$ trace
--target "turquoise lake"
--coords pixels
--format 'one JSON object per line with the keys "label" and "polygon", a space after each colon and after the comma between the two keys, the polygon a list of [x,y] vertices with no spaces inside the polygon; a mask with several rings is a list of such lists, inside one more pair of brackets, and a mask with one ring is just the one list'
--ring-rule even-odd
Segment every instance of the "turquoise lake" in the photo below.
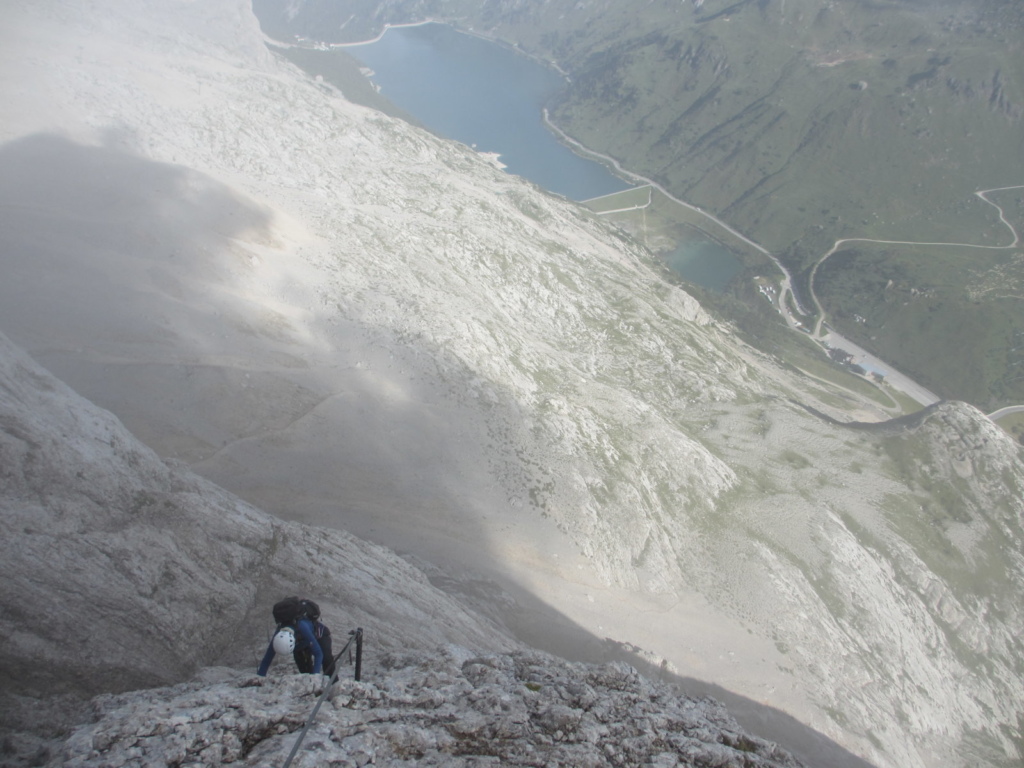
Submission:
{"label": "turquoise lake", "polygon": [[732,278],[742,269],[743,264],[734,254],[722,245],[713,241],[701,239],[685,242],[664,258],[667,265],[671,270],[687,281],[718,292],[723,292]]}
{"label": "turquoise lake", "polygon": [[391,28],[376,42],[345,47],[345,51],[373,70],[372,81],[379,87],[381,94],[435,132],[485,152],[497,153],[509,172],[523,177],[543,188],[579,201],[630,188],[601,163],[583,158],[561,143],[543,123],[543,108],[566,84],[564,78],[552,69],[496,43],[459,32],[450,26],[433,23],[418,26]]}

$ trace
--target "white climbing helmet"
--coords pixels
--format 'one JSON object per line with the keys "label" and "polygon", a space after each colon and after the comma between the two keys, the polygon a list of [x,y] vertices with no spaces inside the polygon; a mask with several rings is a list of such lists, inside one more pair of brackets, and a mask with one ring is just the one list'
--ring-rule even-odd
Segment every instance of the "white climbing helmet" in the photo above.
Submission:
{"label": "white climbing helmet", "polygon": [[273,642],[273,647],[276,653],[283,654],[293,652],[296,644],[294,629],[290,627],[283,627],[274,635]]}

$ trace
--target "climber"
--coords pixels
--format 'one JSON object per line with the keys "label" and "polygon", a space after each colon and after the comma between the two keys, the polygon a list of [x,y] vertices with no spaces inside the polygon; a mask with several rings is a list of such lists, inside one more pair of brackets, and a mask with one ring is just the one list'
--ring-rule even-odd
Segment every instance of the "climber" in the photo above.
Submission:
{"label": "climber", "polygon": [[277,653],[291,653],[299,672],[305,674],[322,674],[331,678],[335,670],[335,660],[333,656],[330,630],[319,620],[320,612],[318,606],[312,601],[290,597],[275,604],[273,611],[277,629],[257,670],[257,675],[265,676]]}

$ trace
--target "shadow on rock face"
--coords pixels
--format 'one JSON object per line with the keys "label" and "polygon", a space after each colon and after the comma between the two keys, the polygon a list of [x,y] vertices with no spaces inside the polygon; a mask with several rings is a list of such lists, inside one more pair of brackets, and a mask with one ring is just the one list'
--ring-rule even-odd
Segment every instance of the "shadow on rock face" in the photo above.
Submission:
{"label": "shadow on rock face", "polygon": [[[455,403],[440,368],[467,375],[464,363],[442,349],[397,343],[389,327],[379,328],[340,309],[347,286],[328,282],[329,269],[274,239],[271,213],[197,171],[141,158],[115,146],[87,147],[51,135],[35,135],[0,148],[0,330],[81,395],[116,414],[134,435],[163,457],[184,460],[203,475],[263,509],[286,518],[338,527],[385,543],[434,541],[438,547],[487,548],[474,521],[478,511],[507,501],[485,454],[496,407]],[[513,409],[505,419],[517,429],[522,416]]]}
{"label": "shadow on rock face", "polygon": [[[183,450],[269,436],[249,465],[245,453],[227,456],[226,477],[253,481],[262,502],[279,489],[282,508],[298,507],[296,487],[336,516],[362,475],[370,520],[388,506],[402,528],[406,505],[391,503],[410,463],[431,464],[440,452],[433,439],[441,428],[412,383],[405,406],[382,397],[386,364],[376,378],[330,381],[358,404],[338,410],[351,421],[338,421],[327,408],[303,422],[308,412],[332,394],[288,330],[240,327],[264,308],[265,294],[240,290],[271,279],[301,277],[302,261],[270,241],[270,213],[202,174],[181,167],[149,161],[112,146],[88,147],[51,135],[35,135],[0,147],[0,329],[80,394],[114,413],[132,432],[165,458],[188,437]],[[195,496],[204,483],[178,466],[168,469],[104,415],[83,417],[58,394],[27,409],[28,395],[0,380],[0,479],[9,567],[18,577],[6,581],[0,624],[33,639],[8,655],[18,691],[92,693],[167,682],[214,658],[249,658],[238,646],[261,645],[270,605],[284,593],[304,590],[329,604],[332,595],[383,589],[380,577],[366,575],[382,563],[398,582],[384,593],[407,596],[417,592],[394,555],[385,556],[343,534],[286,534],[272,517],[244,512],[229,525],[239,500],[211,490],[218,503]],[[424,596],[409,613],[408,631],[432,642],[460,640],[443,626],[420,625],[432,602]],[[17,367],[26,389],[63,390],[25,363]],[[387,601],[375,594],[362,614],[351,609],[349,618],[372,628]],[[81,442],[95,449],[75,449],[76,418],[104,428]],[[331,375],[346,364],[329,342],[322,345]],[[281,260],[262,272],[254,253]],[[471,541],[481,542],[466,519],[457,525]],[[438,508],[452,508],[445,487],[438,487]],[[58,670],[64,647],[79,663]],[[280,542],[309,539],[301,552]],[[404,494],[413,500],[424,496],[415,483]],[[23,662],[26,658],[40,659],[46,674]],[[393,643],[407,642],[409,635],[392,631]],[[59,426],[45,417],[68,416]],[[45,616],[27,606],[46,605]],[[405,431],[377,427],[383,421]]]}
{"label": "shadow on rock face", "polygon": [[84,146],[53,135],[33,135],[0,148],[0,329],[56,375],[93,402],[116,413],[134,434],[163,455],[192,461],[209,456],[225,443],[269,424],[288,423],[323,396],[263,369],[295,367],[296,328],[265,297],[275,293],[282,269],[266,270],[260,254],[270,253],[284,261],[299,261],[271,239],[271,212],[210,177],[184,167],[152,161],[126,151],[112,133],[106,146]]}
{"label": "shadow on rock face", "polygon": [[34,339],[51,346],[74,345],[86,338],[95,346],[167,341],[177,334],[199,331],[211,318],[193,317],[194,329],[178,327],[181,317],[160,317],[153,300],[195,301],[189,294],[199,280],[215,282],[229,278],[223,258],[215,258],[232,238],[266,239],[270,215],[217,182],[186,168],[147,160],[116,148],[83,146],[53,135],[34,135],[0,147],[0,268],[5,276],[0,288],[0,322],[9,336],[28,347]]}

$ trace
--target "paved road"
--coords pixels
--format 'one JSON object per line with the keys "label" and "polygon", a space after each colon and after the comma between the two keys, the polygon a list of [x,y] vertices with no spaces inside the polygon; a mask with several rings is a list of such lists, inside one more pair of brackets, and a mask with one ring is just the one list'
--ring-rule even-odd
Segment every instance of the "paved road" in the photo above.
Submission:
{"label": "paved road", "polygon": [[[851,355],[851,361],[869,371],[881,374],[890,386],[904,393],[923,406],[927,406],[942,400],[939,396],[898,371],[890,364],[873,355],[842,335],[830,329],[822,332],[821,314],[814,330],[808,335],[811,339],[824,346],[841,350]],[[788,297],[795,299],[788,275],[780,284],[780,294],[778,300],[778,307],[787,324],[794,330],[807,327],[803,321],[794,315]]]}
{"label": "paved road", "polygon": [[1024,405],[1019,405],[1015,406],[1008,406],[1000,409],[988,415],[990,419],[994,421],[1005,416],[1015,413],[1024,413]]}

